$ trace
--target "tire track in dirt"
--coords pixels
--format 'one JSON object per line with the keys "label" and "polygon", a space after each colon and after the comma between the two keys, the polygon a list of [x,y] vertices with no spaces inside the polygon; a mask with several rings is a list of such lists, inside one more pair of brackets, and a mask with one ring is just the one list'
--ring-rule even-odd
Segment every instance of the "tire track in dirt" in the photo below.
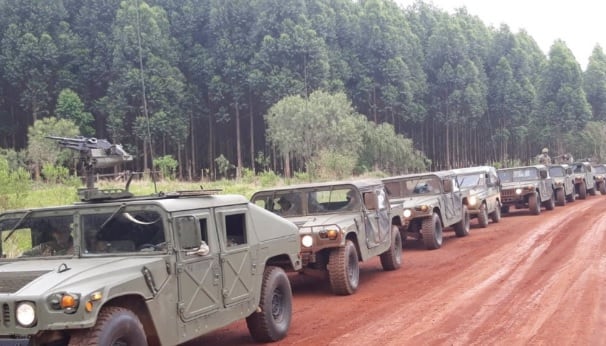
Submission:
{"label": "tire track in dirt", "polygon": [[[602,200],[597,198],[559,209],[544,223],[523,232],[524,239],[500,248],[490,255],[483,257],[467,268],[459,272],[418,298],[422,303],[414,302],[400,305],[392,314],[362,328],[333,340],[330,344],[389,344],[398,345],[404,342],[413,344],[449,344],[453,345],[518,343],[530,340],[545,322],[558,311],[560,297],[568,295],[573,283],[579,283],[579,275],[583,276],[583,260],[578,258],[583,253],[600,253],[599,248],[586,248],[592,244],[603,244],[603,235],[596,234],[605,229],[597,223],[593,232],[586,232],[583,227],[570,227],[579,223],[586,224],[592,214],[594,222],[605,208],[598,207]],[[400,335],[395,340],[389,335]],[[582,285],[578,290],[583,291],[586,285]]]}

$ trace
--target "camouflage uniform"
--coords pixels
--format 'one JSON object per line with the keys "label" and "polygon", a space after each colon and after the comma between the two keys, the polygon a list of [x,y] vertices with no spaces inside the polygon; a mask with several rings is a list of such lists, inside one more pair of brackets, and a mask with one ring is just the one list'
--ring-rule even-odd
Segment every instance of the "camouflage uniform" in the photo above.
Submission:
{"label": "camouflage uniform", "polygon": [[545,148],[541,151],[543,152],[538,156],[538,163],[540,164],[547,165],[551,164],[551,159],[549,155],[548,154],[548,150],[549,149]]}
{"label": "camouflage uniform", "polygon": [[55,240],[43,243],[40,244],[29,250],[24,252],[22,256],[49,256],[70,255],[74,253],[72,241],[70,237],[70,241],[66,244],[60,244]]}

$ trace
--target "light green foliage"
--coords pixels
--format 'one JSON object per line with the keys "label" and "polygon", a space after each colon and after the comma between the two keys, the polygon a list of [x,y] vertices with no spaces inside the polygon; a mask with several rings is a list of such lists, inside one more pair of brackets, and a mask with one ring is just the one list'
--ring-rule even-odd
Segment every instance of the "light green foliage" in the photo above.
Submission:
{"label": "light green foliage", "polygon": [[227,177],[229,171],[235,167],[222,153],[219,157],[215,158],[215,162],[217,166],[217,169],[220,175],[224,177]]}
{"label": "light green foliage", "polygon": [[153,163],[154,167],[160,170],[163,179],[167,179],[171,180],[175,178],[175,174],[178,163],[171,155],[166,155],[158,158],[154,158]]}
{"label": "light green foliage", "polygon": [[356,161],[362,146],[362,133],[365,122],[364,118],[353,110],[351,104],[343,93],[331,94],[321,91],[315,91],[306,99],[296,96],[287,97],[271,107],[265,117],[268,125],[267,133],[270,140],[277,150],[285,157],[289,155],[301,158],[305,164],[307,171],[313,175],[315,174],[314,168],[319,164],[317,156],[322,150],[328,150],[339,153],[347,153]]}
{"label": "light green foliage", "polygon": [[31,190],[31,180],[29,175],[25,169],[21,167],[14,169],[10,168],[8,162],[5,157],[0,156],[0,210],[20,208],[24,206],[23,200]]}
{"label": "light green foliage", "polygon": [[28,159],[33,162],[36,168],[36,178],[39,178],[39,169],[48,163],[53,165],[69,163],[74,154],[72,150],[68,149],[60,149],[55,141],[44,137],[49,136],[72,137],[79,135],[79,129],[71,120],[63,119],[58,119],[54,117],[48,117],[37,121],[28,129]]}
{"label": "light green foliage", "polygon": [[273,171],[271,170],[260,173],[258,176],[259,178],[259,182],[262,187],[268,187],[275,186],[280,179],[282,179]]}
{"label": "light green foliage", "polygon": [[357,162],[357,157],[350,155],[345,152],[337,152],[330,150],[321,150],[315,159],[317,161],[312,161],[317,177],[321,179],[329,179],[333,178],[342,179],[352,175]]}
{"label": "light green foliage", "polygon": [[42,174],[46,182],[51,183],[61,183],[67,181],[69,177],[69,169],[63,166],[62,166],[49,163],[44,166],[42,170]]}
{"label": "light green foliage", "polygon": [[575,159],[579,159],[590,158],[602,163],[606,162],[606,123],[599,121],[588,122],[582,131],[577,132],[574,136],[570,136],[569,144],[570,151]]}
{"label": "light green foliage", "polygon": [[56,118],[70,120],[78,126],[81,134],[83,136],[91,137],[95,135],[95,131],[93,127],[94,119],[91,113],[84,111],[84,105],[77,94],[72,89],[63,89],[59,95],[55,111]]}
{"label": "light green foliage", "polygon": [[589,62],[583,78],[583,87],[588,101],[591,106],[593,115],[593,120],[598,121],[598,120],[605,121],[606,119],[606,56],[603,51],[601,46],[596,45],[589,59]]}

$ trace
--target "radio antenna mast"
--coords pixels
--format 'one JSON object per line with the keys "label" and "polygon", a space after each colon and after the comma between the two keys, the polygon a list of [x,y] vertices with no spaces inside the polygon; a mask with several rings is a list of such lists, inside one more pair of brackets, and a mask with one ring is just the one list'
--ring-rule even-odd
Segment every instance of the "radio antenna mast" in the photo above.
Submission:
{"label": "radio antenna mast", "polygon": [[144,143],[144,151],[145,149],[145,142],[149,143],[149,151],[151,162],[152,162],[150,172],[151,177],[154,185],[154,190],[157,194],[157,189],[156,182],[153,171],[153,148],[152,143],[150,126],[150,122],[147,105],[146,96],[146,89],[145,84],[143,63],[142,52],[142,48],[141,33],[140,28],[141,24],[139,8],[139,0],[137,0],[136,3],[137,41],[138,39],[138,51],[140,74],[142,94],[143,100],[143,110],[147,125],[147,139]]}

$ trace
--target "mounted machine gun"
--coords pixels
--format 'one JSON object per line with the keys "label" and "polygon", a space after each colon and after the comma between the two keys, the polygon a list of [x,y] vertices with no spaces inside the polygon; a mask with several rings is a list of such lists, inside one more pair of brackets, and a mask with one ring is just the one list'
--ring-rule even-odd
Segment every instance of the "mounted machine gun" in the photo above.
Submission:
{"label": "mounted machine gun", "polygon": [[113,144],[106,140],[89,137],[78,136],[74,138],[50,136],[45,136],[58,142],[61,147],[70,149],[79,152],[79,159],[86,182],[86,188],[78,189],[78,195],[82,201],[90,201],[123,198],[128,198],[134,196],[128,191],[128,187],[132,179],[132,175],[128,174],[128,180],[125,189],[108,189],[100,190],[94,187],[94,170],[98,169],[115,167],[123,163],[132,161],[133,157],[124,150],[121,145]]}

